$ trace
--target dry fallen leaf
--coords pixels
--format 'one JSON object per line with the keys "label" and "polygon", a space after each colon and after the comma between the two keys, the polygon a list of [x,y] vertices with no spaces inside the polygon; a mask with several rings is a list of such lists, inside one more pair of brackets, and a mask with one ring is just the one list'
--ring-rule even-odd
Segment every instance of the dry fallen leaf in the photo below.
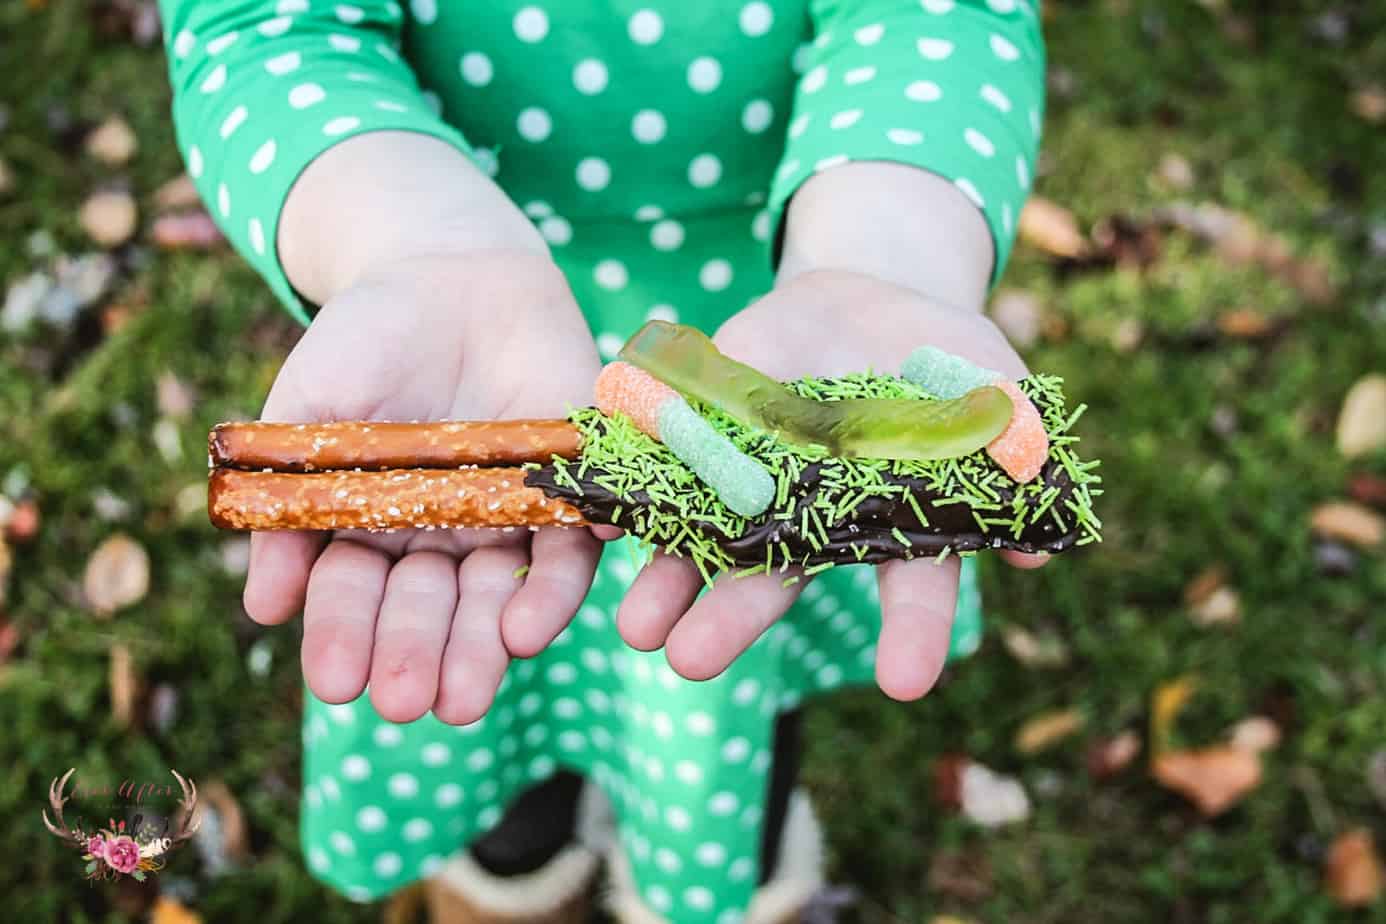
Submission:
{"label": "dry fallen leaf", "polygon": [[113,248],[122,245],[134,235],[138,221],[138,211],[133,197],[129,193],[118,191],[104,191],[92,195],[82,205],[79,214],[79,221],[84,231],[98,244],[104,247]]}
{"label": "dry fallen leaf", "polygon": [[1032,718],[1023,724],[1017,732],[1014,742],[1015,749],[1021,754],[1030,755],[1037,753],[1070,736],[1079,731],[1084,723],[1084,716],[1078,709],[1070,708],[1043,713]]}
{"label": "dry fallen leaf", "polygon": [[177,420],[183,420],[187,418],[195,406],[196,396],[194,391],[170,370],[165,370],[156,380],[156,403],[161,415]]}
{"label": "dry fallen leaf", "polygon": [[1220,332],[1227,336],[1237,339],[1259,339],[1274,332],[1275,324],[1270,318],[1257,310],[1246,308],[1239,308],[1224,313],[1217,318],[1216,324]]}
{"label": "dry fallen leaf", "polygon": [[121,727],[129,727],[134,721],[140,685],[130,650],[124,643],[114,641],[109,649],[109,692],[112,718]]}
{"label": "dry fallen leaf", "polygon": [[177,900],[166,895],[160,895],[156,901],[150,913],[150,924],[203,924],[200,916],[183,905]]}
{"label": "dry fallen leaf", "polygon": [[1128,354],[1138,349],[1145,335],[1145,326],[1139,319],[1132,317],[1127,317],[1118,321],[1113,327],[1108,338],[1109,342],[1113,349],[1119,353]]}
{"label": "dry fallen leaf", "polygon": [[1175,191],[1185,191],[1192,187],[1195,181],[1195,175],[1191,164],[1185,157],[1176,153],[1167,153],[1161,159],[1156,168],[1156,176],[1162,184]]}
{"label": "dry fallen leaf", "polygon": [[1198,574],[1185,586],[1183,594],[1186,605],[1193,607],[1205,601],[1226,584],[1226,568],[1220,564],[1215,564],[1207,567]]}
{"label": "dry fallen leaf", "polygon": [[1220,814],[1238,802],[1261,782],[1262,774],[1260,758],[1257,753],[1230,746],[1215,746],[1199,750],[1165,752],[1157,756],[1152,763],[1152,773],[1158,782],[1188,798],[1207,818]]}
{"label": "dry fallen leaf", "polygon": [[1325,885],[1329,893],[1338,904],[1345,907],[1365,907],[1377,901],[1386,885],[1386,874],[1369,830],[1359,828],[1342,833],[1335,839],[1328,852],[1325,867]]}
{"label": "dry fallen leaf", "polygon": [[111,116],[106,119],[87,136],[84,147],[88,155],[110,167],[119,167],[128,163],[138,151],[138,140],[133,130],[125,120],[119,116]]}
{"label": "dry fallen leaf", "polygon": [[138,542],[124,534],[114,534],[101,543],[87,562],[83,580],[83,590],[89,606],[99,615],[108,617],[116,611],[142,600],[148,591],[150,578],[150,564],[147,552]]}
{"label": "dry fallen leaf", "polygon": [[1089,774],[1096,779],[1105,779],[1115,775],[1125,769],[1139,755],[1141,748],[1141,739],[1134,731],[1125,730],[1113,737],[1096,742],[1088,751],[1086,762]]}
{"label": "dry fallen leaf", "polygon": [[1159,686],[1153,695],[1150,722],[1150,745],[1152,754],[1157,755],[1165,750],[1171,735],[1173,724],[1178,714],[1192,697],[1197,685],[1196,679],[1188,674]]}
{"label": "dry fallen leaf", "polygon": [[1386,478],[1365,472],[1355,473],[1349,480],[1348,493],[1353,499],[1363,504],[1386,507]]}
{"label": "dry fallen leaf", "polygon": [[1348,457],[1366,455],[1386,446],[1386,374],[1375,373],[1363,376],[1349,390],[1344,400],[1337,423],[1336,440],[1339,452]]}
{"label": "dry fallen leaf", "polygon": [[1362,505],[1345,501],[1335,501],[1318,505],[1312,512],[1310,524],[1314,532],[1325,537],[1338,540],[1361,547],[1374,547],[1380,545],[1386,537],[1386,518]]}
{"label": "dry fallen leaf", "polygon": [[228,786],[221,779],[213,779],[199,786],[199,803],[217,813],[217,825],[209,826],[221,832],[221,847],[226,857],[238,861],[245,858],[249,851],[248,830],[244,814],[236,798]]}
{"label": "dry fallen leaf", "polygon": [[13,174],[6,161],[0,158],[0,197],[3,197],[13,190],[14,186],[14,179]]}
{"label": "dry fallen leaf", "polygon": [[943,806],[956,809],[961,807],[961,794],[963,770],[973,762],[964,754],[950,753],[941,755],[936,760],[933,766],[933,795],[936,802]]}
{"label": "dry fallen leaf", "polygon": [[5,537],[15,544],[22,544],[31,540],[37,535],[40,525],[40,512],[37,502],[32,499],[26,499],[15,506],[5,526]]}
{"label": "dry fallen leaf", "polygon": [[1281,732],[1279,726],[1269,717],[1256,715],[1243,719],[1234,725],[1229,736],[1229,742],[1231,746],[1259,754],[1274,749],[1281,741]]}
{"label": "dry fallen leaf", "polygon": [[1239,594],[1233,588],[1223,586],[1217,589],[1205,599],[1191,608],[1191,619],[1197,625],[1204,628],[1223,625],[1234,625],[1239,623],[1241,618],[1241,607]]}
{"label": "dry fallen leaf", "polygon": [[162,212],[200,207],[201,199],[194,182],[188,174],[183,173],[159,186],[154,195],[154,201],[157,209]]}
{"label": "dry fallen leaf", "polygon": [[1024,666],[1034,668],[1059,668],[1065,666],[1069,660],[1068,650],[1062,639],[1052,635],[1039,636],[1020,626],[1011,625],[1002,628],[1001,633],[1003,644],[1011,655]]}
{"label": "dry fallen leaf", "polygon": [[0,605],[3,605],[6,599],[8,580],[13,564],[12,554],[7,543],[2,535],[0,535]]}
{"label": "dry fallen leaf", "polygon": [[1044,197],[1031,196],[1022,209],[1018,229],[1021,240],[1052,256],[1070,259],[1080,258],[1088,252],[1089,245],[1072,213],[1067,209]]}
{"label": "dry fallen leaf", "polygon": [[225,240],[223,234],[208,214],[199,210],[165,215],[156,219],[151,230],[152,239],[159,248],[167,250],[209,250],[221,245]]}
{"label": "dry fallen leaf", "polygon": [[1386,120],[1386,88],[1378,84],[1370,84],[1361,87],[1354,91],[1350,98],[1350,107],[1354,114],[1360,118],[1372,124],[1379,124]]}
{"label": "dry fallen leaf", "polygon": [[960,783],[961,810],[964,816],[981,827],[992,828],[1023,821],[1029,817],[1031,806],[1028,796],[1018,780],[999,774],[976,762],[971,762],[962,768]]}
{"label": "dry fallen leaf", "polygon": [[[416,882],[397,891],[388,898],[381,916],[381,924],[414,924],[421,919],[425,911],[427,886],[422,882]],[[440,916],[432,920],[440,920]]]}

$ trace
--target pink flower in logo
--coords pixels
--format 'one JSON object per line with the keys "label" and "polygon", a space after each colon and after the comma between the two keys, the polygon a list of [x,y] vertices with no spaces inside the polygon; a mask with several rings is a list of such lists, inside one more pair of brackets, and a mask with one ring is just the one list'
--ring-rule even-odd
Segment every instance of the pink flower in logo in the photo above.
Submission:
{"label": "pink flower in logo", "polygon": [[86,851],[93,859],[104,859],[106,854],[106,843],[105,838],[101,835],[95,835],[88,838],[86,845]]}
{"label": "pink flower in logo", "polygon": [[119,873],[127,874],[132,872],[138,867],[140,860],[140,853],[138,844],[130,837],[126,835],[121,835],[113,839],[107,844],[104,859],[109,866]]}

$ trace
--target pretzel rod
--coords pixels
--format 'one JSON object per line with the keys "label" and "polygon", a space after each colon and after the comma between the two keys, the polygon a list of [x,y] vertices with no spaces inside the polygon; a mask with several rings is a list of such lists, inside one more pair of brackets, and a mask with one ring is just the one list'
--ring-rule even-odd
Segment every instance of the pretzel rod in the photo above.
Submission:
{"label": "pretzel rod", "polygon": [[312,473],[250,472],[218,467],[210,475],[208,508],[212,523],[219,528],[245,530],[302,530],[428,528],[487,528],[585,525],[587,521],[575,507],[526,484],[523,468],[474,468],[435,470],[339,471]]}
{"label": "pretzel rod", "polygon": [[497,421],[392,422],[336,422],[313,424],[273,423],[224,423],[215,427],[209,438],[209,453],[213,466],[284,472],[308,472],[344,469],[455,468],[466,465],[515,465],[527,462],[548,463],[554,455],[573,460],[581,454],[581,435],[567,420],[518,419]]}

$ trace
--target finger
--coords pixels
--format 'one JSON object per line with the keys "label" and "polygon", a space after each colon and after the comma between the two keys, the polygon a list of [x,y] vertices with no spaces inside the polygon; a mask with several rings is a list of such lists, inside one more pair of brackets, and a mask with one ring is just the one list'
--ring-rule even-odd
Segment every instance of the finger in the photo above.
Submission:
{"label": "finger", "polygon": [[636,650],[651,651],[664,646],[673,627],[694,602],[703,582],[698,570],[686,559],[658,552],[642,570],[626,593],[618,609],[616,619],[619,633],[624,641]]}
{"label": "finger", "polygon": [[490,547],[477,550],[463,560],[457,571],[458,599],[443,659],[438,695],[433,707],[434,714],[443,722],[456,725],[469,724],[481,718],[490,707],[510,659],[501,636],[501,611],[521,585],[514,572],[526,562],[526,552],[518,547]]}
{"label": "finger", "polygon": [[390,569],[377,619],[370,677],[370,696],[375,709],[385,719],[399,723],[410,722],[425,714],[437,698],[441,663],[458,597],[455,559],[437,552],[424,551],[407,554]]}
{"label": "finger", "polygon": [[801,581],[785,587],[782,576],[777,573],[737,578],[730,574],[722,574],[713,589],[692,605],[670,632],[665,647],[669,663],[677,673],[691,680],[705,680],[718,675],[788,609],[801,592]]}
{"label": "finger", "polygon": [[930,559],[888,561],[877,568],[882,618],[882,627],[877,646],[876,677],[879,686],[889,697],[904,701],[918,699],[932,688],[941,672],[947,655],[958,587],[959,561],[954,557],[941,562]]}
{"label": "finger", "polygon": [[532,535],[530,554],[531,565],[520,588],[506,606],[501,617],[501,631],[507,649],[513,657],[532,657],[547,647],[568,623],[581,605],[591,585],[601,546],[585,530],[542,529]]}
{"label": "finger", "polygon": [[243,595],[243,606],[250,618],[264,625],[281,624],[303,610],[311,568],[328,538],[326,533],[261,532],[252,534],[248,572]]}
{"label": "finger", "polygon": [[625,535],[625,531],[619,527],[602,524],[590,525],[589,529],[593,536],[604,542],[618,539]]}
{"label": "finger", "polygon": [[308,583],[304,613],[304,636],[302,644],[302,661],[305,680],[315,696],[329,703],[349,702],[359,696],[369,675],[377,615],[385,588],[391,560],[384,553],[353,542],[337,540],[329,544],[314,566]]}
{"label": "finger", "polygon": [[1042,567],[1048,563],[1050,556],[1047,552],[1025,553],[1008,550],[1001,552],[1001,556],[1010,566],[1024,570],[1032,570]]}

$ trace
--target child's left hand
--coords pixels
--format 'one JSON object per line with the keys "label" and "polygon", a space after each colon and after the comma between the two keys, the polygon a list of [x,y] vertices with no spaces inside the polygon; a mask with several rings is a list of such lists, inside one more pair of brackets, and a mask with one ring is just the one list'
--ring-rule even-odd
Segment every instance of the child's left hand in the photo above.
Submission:
{"label": "child's left hand", "polygon": [[[897,370],[911,349],[929,343],[1015,378],[1024,377],[1027,368],[997,328],[979,312],[940,305],[913,291],[864,274],[833,270],[808,272],[792,278],[726,322],[714,339],[722,351],[783,381],[807,375],[827,376],[871,369],[888,373]],[[804,588],[804,580],[784,587],[781,575],[759,575],[737,579],[724,574],[709,593],[694,602],[703,583],[697,571],[686,561],[659,553],[638,577],[617,613],[621,636],[634,647],[648,651],[663,646],[674,669],[689,679],[707,679],[719,673],[787,611]],[[945,661],[957,594],[959,562],[954,558],[889,561],[877,567],[882,615],[875,676],[882,690],[898,700],[921,698],[934,685]],[[1002,552],[1010,564],[1029,568],[1043,563],[1043,557]]]}

